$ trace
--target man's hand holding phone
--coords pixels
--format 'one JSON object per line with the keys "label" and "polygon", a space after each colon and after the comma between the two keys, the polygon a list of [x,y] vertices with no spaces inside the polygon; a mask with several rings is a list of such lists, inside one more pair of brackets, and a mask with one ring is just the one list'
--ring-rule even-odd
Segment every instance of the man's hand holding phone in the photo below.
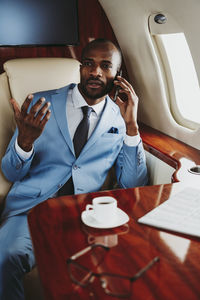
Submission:
{"label": "man's hand holding phone", "polygon": [[[138,134],[137,114],[138,106],[138,100],[139,100],[132,86],[127,80],[120,76],[117,76],[115,81],[114,79],[114,83],[116,87],[116,98],[115,103],[119,106],[121,114],[125,122],[126,126],[126,131],[127,135],[134,136]],[[120,94],[125,94],[127,98],[127,99],[128,100],[124,101],[118,96],[118,92]]]}

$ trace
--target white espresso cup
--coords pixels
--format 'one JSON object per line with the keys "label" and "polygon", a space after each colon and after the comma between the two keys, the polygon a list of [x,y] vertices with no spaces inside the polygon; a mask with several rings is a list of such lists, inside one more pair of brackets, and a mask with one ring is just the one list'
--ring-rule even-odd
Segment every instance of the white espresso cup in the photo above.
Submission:
{"label": "white espresso cup", "polygon": [[93,217],[99,222],[103,224],[111,224],[115,222],[117,215],[117,202],[115,198],[108,196],[100,196],[102,197],[97,197],[92,200],[92,204],[90,204],[86,205],[86,211],[93,209]]}

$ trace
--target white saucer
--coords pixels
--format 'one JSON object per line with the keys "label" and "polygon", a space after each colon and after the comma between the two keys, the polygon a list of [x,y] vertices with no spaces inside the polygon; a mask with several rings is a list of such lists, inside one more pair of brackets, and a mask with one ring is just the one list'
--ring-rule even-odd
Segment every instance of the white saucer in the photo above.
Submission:
{"label": "white saucer", "polygon": [[129,221],[129,217],[125,212],[118,208],[117,209],[117,216],[116,220],[112,223],[106,224],[105,222],[104,224],[97,221],[93,216],[94,213],[93,210],[83,211],[81,215],[81,219],[84,224],[91,227],[96,228],[100,228],[104,229],[117,227],[122,225],[128,222]]}

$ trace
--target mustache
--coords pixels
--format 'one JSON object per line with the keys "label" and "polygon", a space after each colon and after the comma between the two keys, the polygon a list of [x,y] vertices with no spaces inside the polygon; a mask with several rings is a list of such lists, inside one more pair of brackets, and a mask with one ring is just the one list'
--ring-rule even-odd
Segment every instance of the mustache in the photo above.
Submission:
{"label": "mustache", "polygon": [[92,83],[101,84],[99,85],[104,86],[104,83],[97,77],[95,77],[91,76],[88,80],[87,78],[86,84],[89,83],[89,84]]}

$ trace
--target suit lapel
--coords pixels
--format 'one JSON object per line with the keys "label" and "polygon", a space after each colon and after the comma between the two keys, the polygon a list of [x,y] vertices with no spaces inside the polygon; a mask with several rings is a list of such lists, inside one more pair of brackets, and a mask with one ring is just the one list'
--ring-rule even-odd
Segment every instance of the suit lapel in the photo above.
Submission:
{"label": "suit lapel", "polygon": [[[73,83],[72,85],[66,87],[58,90],[57,89],[56,93],[51,96],[52,98],[52,106],[55,116],[55,118],[63,136],[70,149],[73,154],[75,156],[73,143],[72,141],[69,133],[66,115],[66,103],[68,92],[68,90],[74,87]],[[79,157],[81,157],[96,141],[103,133],[108,132],[112,123],[115,119],[116,118],[117,108],[115,104],[107,96],[106,100],[105,107],[102,113],[102,115],[94,131],[86,144],[83,149]]]}
{"label": "suit lapel", "polygon": [[57,90],[55,94],[51,96],[52,98],[52,106],[55,116],[55,118],[63,136],[71,151],[74,155],[74,149],[72,141],[69,133],[66,115],[66,102],[69,89],[73,88],[74,86],[75,85],[71,85]]}
{"label": "suit lapel", "polygon": [[80,155],[86,152],[96,141],[103,133],[108,132],[110,128],[113,121],[115,120],[116,116],[117,109],[115,104],[107,97],[106,100],[105,107],[103,111],[99,121],[94,131],[90,137],[88,141],[84,147]]}

